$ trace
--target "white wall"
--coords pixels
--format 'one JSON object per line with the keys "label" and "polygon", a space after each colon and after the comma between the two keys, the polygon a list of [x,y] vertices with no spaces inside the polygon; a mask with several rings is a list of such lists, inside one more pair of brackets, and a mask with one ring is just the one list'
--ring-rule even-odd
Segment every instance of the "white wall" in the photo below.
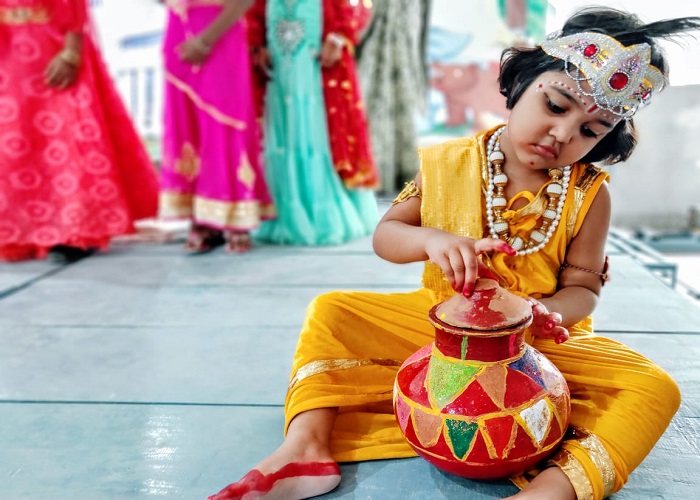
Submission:
{"label": "white wall", "polygon": [[119,91],[131,113],[134,122],[141,135],[147,138],[158,138],[162,131],[162,100],[163,78],[160,43],[137,47],[123,48],[125,38],[162,32],[165,22],[167,9],[156,0],[102,0],[99,4],[93,6],[92,13],[97,29],[102,54]]}
{"label": "white wall", "polygon": [[639,143],[632,157],[626,162],[610,167],[611,179],[610,188],[613,200],[613,224],[622,227],[649,227],[657,229],[678,230],[686,227],[691,206],[700,206],[700,85],[670,87],[653,98],[648,108],[640,110],[634,118],[640,137]]}

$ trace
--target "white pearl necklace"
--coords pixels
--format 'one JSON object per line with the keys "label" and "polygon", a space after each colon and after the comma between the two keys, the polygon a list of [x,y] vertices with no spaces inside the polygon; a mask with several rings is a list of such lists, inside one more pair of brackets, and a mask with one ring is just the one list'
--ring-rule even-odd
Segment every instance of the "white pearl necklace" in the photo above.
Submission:
{"label": "white pearl necklace", "polygon": [[506,158],[500,148],[500,136],[505,129],[504,125],[495,131],[487,143],[488,184],[486,198],[487,220],[491,237],[506,240],[518,255],[525,255],[537,252],[545,246],[551,238],[559,224],[569,184],[571,172],[571,166],[549,169],[548,173],[552,180],[547,186],[546,192],[549,199],[547,206],[542,214],[540,225],[531,232],[527,241],[518,236],[510,236],[508,222],[503,219],[503,213],[507,205],[504,191],[508,181],[507,175],[501,170]]}

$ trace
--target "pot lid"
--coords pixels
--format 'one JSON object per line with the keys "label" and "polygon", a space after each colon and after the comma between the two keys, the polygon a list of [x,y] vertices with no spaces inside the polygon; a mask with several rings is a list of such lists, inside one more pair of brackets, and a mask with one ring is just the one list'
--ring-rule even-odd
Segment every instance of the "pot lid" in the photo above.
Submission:
{"label": "pot lid", "polygon": [[446,324],[457,327],[478,330],[497,330],[507,328],[521,323],[529,319],[532,314],[531,304],[525,299],[513,294],[500,286],[496,280],[485,278],[478,278],[471,298],[459,293],[439,304],[435,310],[435,317]]}

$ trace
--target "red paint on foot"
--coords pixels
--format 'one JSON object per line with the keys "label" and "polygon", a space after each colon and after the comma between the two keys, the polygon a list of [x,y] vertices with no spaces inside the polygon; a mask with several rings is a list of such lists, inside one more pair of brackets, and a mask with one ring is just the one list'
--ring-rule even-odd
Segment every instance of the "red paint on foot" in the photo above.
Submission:
{"label": "red paint on foot", "polygon": [[333,462],[313,462],[303,463],[293,462],[272,473],[264,474],[254,468],[244,476],[238,482],[230,484],[215,495],[209,496],[207,500],[234,500],[239,499],[244,495],[254,491],[263,494],[268,493],[274,486],[277,481],[293,477],[310,476],[315,476],[319,477],[333,475],[340,475],[340,469],[337,463]]}

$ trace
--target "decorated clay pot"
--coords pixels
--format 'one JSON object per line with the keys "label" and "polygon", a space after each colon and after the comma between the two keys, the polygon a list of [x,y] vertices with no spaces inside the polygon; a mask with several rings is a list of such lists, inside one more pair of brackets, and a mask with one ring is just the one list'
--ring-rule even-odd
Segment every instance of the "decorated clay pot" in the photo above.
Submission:
{"label": "decorated clay pot", "polygon": [[525,329],[533,322],[530,302],[508,292],[491,279],[479,279],[471,298],[458,294],[432,308],[428,316],[435,329],[435,341],[416,352],[405,361],[398,372],[394,388],[394,407],[396,418],[405,437],[418,454],[443,471],[471,479],[493,479],[509,477],[523,472],[552,453],[562,438],[568,424],[570,409],[570,394],[564,378],[557,368],[538,351],[524,342]]}

